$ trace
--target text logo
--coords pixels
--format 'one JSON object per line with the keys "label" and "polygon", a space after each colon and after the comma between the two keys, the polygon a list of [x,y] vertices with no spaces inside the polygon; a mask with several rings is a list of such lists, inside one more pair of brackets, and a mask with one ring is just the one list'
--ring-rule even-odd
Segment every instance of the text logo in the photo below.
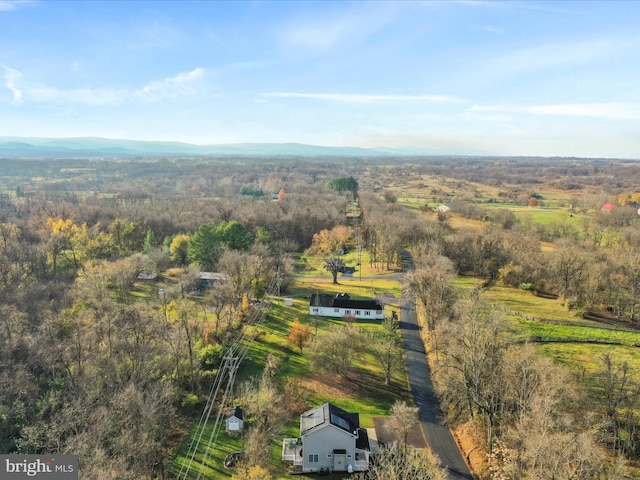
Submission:
{"label": "text logo", "polygon": [[7,480],[41,479],[45,480],[78,480],[78,467],[79,461],[77,455],[0,455],[0,479]]}

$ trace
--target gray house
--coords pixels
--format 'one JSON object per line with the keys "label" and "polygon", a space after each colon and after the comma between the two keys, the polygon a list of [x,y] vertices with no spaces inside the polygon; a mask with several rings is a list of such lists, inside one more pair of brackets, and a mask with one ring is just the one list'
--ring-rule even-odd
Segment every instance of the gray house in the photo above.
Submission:
{"label": "gray house", "polygon": [[309,314],[319,316],[341,318],[347,315],[351,315],[359,319],[384,319],[384,306],[378,299],[352,300],[349,295],[345,293],[334,295],[321,293],[323,294],[312,294],[309,306]]}
{"label": "gray house", "polygon": [[365,471],[369,469],[369,461],[370,449],[367,430],[359,427],[359,415],[355,413],[349,413],[328,402],[320,406],[303,413],[300,418],[300,439],[294,438],[284,438],[283,443],[282,460],[292,462],[294,472],[300,473],[342,471],[350,472]]}

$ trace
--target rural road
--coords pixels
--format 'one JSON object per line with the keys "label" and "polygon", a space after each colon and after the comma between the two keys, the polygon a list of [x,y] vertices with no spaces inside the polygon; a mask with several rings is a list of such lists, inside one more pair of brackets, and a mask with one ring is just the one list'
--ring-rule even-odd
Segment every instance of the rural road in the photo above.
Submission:
{"label": "rural road", "polygon": [[[419,419],[429,447],[439,458],[442,465],[448,469],[448,479],[453,480],[474,480],[449,429],[444,423],[438,400],[434,389],[423,343],[420,334],[414,300],[405,289],[402,300],[400,316],[400,323],[405,351],[405,359],[411,391],[416,405],[419,409]],[[413,268],[413,262],[409,253],[403,253],[405,267],[407,271]]]}

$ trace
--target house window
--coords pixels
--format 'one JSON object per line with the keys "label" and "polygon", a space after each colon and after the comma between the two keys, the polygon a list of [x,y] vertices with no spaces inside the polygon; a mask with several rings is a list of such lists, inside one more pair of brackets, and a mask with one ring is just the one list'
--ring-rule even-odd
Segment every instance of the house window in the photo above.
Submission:
{"label": "house window", "polygon": [[361,313],[361,311],[360,310],[356,310],[356,315],[360,315]]}
{"label": "house window", "polygon": [[318,308],[314,308],[311,310],[315,313],[318,313],[319,309]]}
{"label": "house window", "polygon": [[308,458],[309,463],[315,463],[319,462],[319,458],[318,454],[310,454],[309,453]]}
{"label": "house window", "polygon": [[350,315],[351,313],[351,311],[350,310],[346,310],[345,313],[345,315]]}
{"label": "house window", "polygon": [[339,313],[340,311],[340,309],[338,308],[334,308],[334,313]]}
{"label": "house window", "polygon": [[370,316],[371,311],[370,313],[370,311],[365,311],[365,315],[368,316]]}

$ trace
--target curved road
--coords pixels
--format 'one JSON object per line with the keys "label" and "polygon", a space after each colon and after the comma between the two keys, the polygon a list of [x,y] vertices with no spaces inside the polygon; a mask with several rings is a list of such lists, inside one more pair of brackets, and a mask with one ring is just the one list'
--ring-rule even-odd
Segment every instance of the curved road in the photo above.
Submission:
{"label": "curved road", "polygon": [[[405,359],[411,391],[416,405],[419,409],[419,418],[427,443],[433,452],[439,457],[441,464],[448,469],[448,479],[453,480],[474,480],[449,429],[445,424],[434,389],[423,343],[418,325],[414,299],[405,290],[403,294],[400,317],[400,323],[405,351]],[[405,252],[403,256],[407,271],[413,268],[413,262],[409,253]]]}

